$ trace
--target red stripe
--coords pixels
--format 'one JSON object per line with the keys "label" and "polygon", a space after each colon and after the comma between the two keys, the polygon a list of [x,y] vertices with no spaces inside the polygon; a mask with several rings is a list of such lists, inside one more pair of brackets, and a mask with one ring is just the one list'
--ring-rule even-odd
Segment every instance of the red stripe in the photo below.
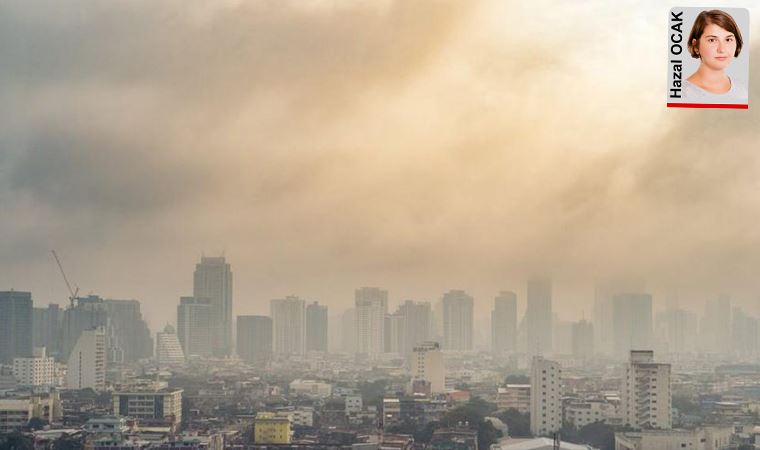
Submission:
{"label": "red stripe", "polygon": [[739,109],[748,109],[748,104],[713,104],[691,103],[667,103],[667,107],[686,108],[716,108]]}

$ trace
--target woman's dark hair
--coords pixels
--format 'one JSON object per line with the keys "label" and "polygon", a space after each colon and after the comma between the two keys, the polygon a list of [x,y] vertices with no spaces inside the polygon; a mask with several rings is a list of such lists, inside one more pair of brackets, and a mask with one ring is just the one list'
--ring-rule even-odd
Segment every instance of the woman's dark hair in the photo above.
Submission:
{"label": "woman's dark hair", "polygon": [[701,11],[694,22],[688,41],[688,50],[692,57],[699,58],[698,47],[698,43],[704,32],[704,29],[710,24],[716,25],[728,31],[734,35],[736,40],[736,49],[734,55],[736,58],[740,53],[743,42],[739,28],[733,18],[725,12],[720,10]]}

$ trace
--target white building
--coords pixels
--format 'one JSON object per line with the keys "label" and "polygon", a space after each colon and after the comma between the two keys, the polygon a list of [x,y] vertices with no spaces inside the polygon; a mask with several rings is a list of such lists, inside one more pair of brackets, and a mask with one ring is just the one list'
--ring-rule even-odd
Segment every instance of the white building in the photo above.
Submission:
{"label": "white building", "polygon": [[305,352],[305,301],[295,296],[288,296],[284,299],[275,299],[270,302],[273,332],[273,350],[276,355],[303,355]]}
{"label": "white building", "polygon": [[19,384],[27,386],[57,386],[57,373],[55,359],[52,357],[46,357],[46,347],[35,347],[33,353],[34,356],[30,358],[14,358],[13,365],[13,375]]}
{"label": "white building", "polygon": [[189,357],[193,355],[204,356],[212,355],[211,334],[210,330],[211,316],[211,304],[209,299],[190,297],[181,297],[177,310],[177,335],[182,347],[185,356]]}
{"label": "white building", "polygon": [[174,328],[170,325],[166,325],[163,332],[157,333],[156,344],[156,360],[161,364],[181,364],[185,362],[185,356],[180,342]]}
{"label": "white building", "polygon": [[69,357],[67,364],[67,370],[66,385],[68,389],[80,389],[89,388],[99,391],[105,389],[106,355],[105,332],[103,327],[100,327],[82,331]]}
{"label": "white building", "polygon": [[356,337],[356,352],[371,357],[376,357],[384,352],[385,342],[385,318],[387,314],[388,306],[387,302],[388,292],[379,288],[367,287],[363,287],[355,291],[355,315]]}
{"label": "white building", "polygon": [[545,359],[539,356],[535,356],[532,361],[531,370],[531,400],[530,419],[531,433],[536,436],[547,436],[559,431],[562,425],[561,382],[561,368],[559,363]]}
{"label": "white building", "polygon": [[443,356],[440,346],[437,342],[424,342],[414,347],[409,363],[411,372],[411,382],[413,383],[418,380],[422,380],[427,381],[430,385],[431,393],[443,393],[445,390],[445,372]]}
{"label": "white building", "polygon": [[733,426],[716,426],[714,427],[707,427],[690,430],[648,430],[637,432],[629,432],[615,433],[615,450],[678,450],[682,449],[695,450],[729,450],[737,447],[731,445],[731,439],[733,432]]}
{"label": "white building", "polygon": [[327,383],[320,382],[313,380],[304,380],[298,379],[290,382],[289,389],[291,394],[299,394],[312,397],[325,398],[332,396],[332,385]]}
{"label": "white building", "polygon": [[345,411],[347,415],[358,413],[362,411],[363,407],[362,397],[359,395],[349,395],[345,397]]}
{"label": "white building", "polygon": [[162,388],[164,389],[138,389],[127,391],[114,392],[112,396],[114,416],[128,417],[140,419],[145,423],[164,423],[176,426],[182,421],[182,397],[183,389]]}
{"label": "white building", "polygon": [[671,366],[654,362],[653,351],[647,351],[631,350],[630,355],[630,361],[626,364],[624,384],[621,388],[621,414],[625,425],[639,429],[670,429],[672,425],[670,380]]}

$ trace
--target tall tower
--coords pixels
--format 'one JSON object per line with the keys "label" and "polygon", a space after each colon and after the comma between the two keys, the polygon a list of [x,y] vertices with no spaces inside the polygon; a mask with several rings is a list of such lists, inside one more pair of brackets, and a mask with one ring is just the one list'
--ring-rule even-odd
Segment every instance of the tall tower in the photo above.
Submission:
{"label": "tall tower", "polygon": [[265,316],[237,316],[237,344],[236,346],[238,354],[243,361],[253,364],[265,364],[272,356],[273,345],[272,340],[273,333],[272,318]]}
{"label": "tall tower", "polygon": [[271,314],[273,325],[273,343],[274,353],[280,355],[302,355],[305,351],[305,301],[295,296],[288,296],[284,299],[276,299],[271,301]]}
{"label": "tall tower", "polygon": [[232,353],[232,317],[233,301],[232,297],[233,275],[229,265],[223,257],[202,257],[194,272],[194,285],[193,296],[197,298],[206,298],[210,300],[211,309],[210,338],[213,353],[218,356],[226,356]]}
{"label": "tall tower", "polygon": [[327,306],[321,305],[317,302],[313,302],[306,307],[306,351],[310,351],[327,352],[328,318],[328,310]]}
{"label": "tall tower", "polygon": [[184,353],[186,357],[195,356],[208,356],[212,354],[212,349],[210,339],[211,336],[209,326],[211,319],[211,304],[209,299],[190,297],[181,297],[177,310],[177,335],[182,347]]}
{"label": "tall tower", "polygon": [[451,290],[442,297],[443,317],[444,350],[451,351],[470,351],[473,347],[473,298],[465,292],[461,290]]}
{"label": "tall tower", "polygon": [[431,306],[429,302],[415,302],[407,300],[404,304],[400,305],[397,312],[401,316],[400,345],[400,350],[402,354],[407,355],[411,354],[416,346],[424,342],[430,341],[433,338]]}
{"label": "tall tower", "polygon": [[594,329],[592,324],[584,319],[584,320],[572,324],[572,337],[571,341],[572,345],[572,352],[575,357],[582,358],[588,358],[594,355]]}
{"label": "tall tower", "polygon": [[547,436],[559,431],[562,425],[561,378],[561,366],[556,362],[547,360],[539,356],[533,356],[531,368],[531,391],[530,424],[531,432],[536,436]]}
{"label": "tall tower", "polygon": [[517,298],[515,293],[510,291],[503,291],[494,299],[494,308],[491,315],[492,339],[492,351],[496,354],[502,354],[516,351],[517,325]]}
{"label": "tall tower", "polygon": [[385,318],[388,308],[388,292],[379,288],[373,287],[363,287],[355,290],[355,300],[357,344],[356,352],[370,357],[374,357],[384,352],[385,337],[384,335],[385,323]]}
{"label": "tall tower", "polygon": [[550,280],[529,280],[527,286],[527,304],[526,315],[527,337],[527,350],[529,355],[542,355],[552,352],[552,339],[553,335],[552,330],[552,284]]}
{"label": "tall tower", "polygon": [[652,350],[631,350],[630,359],[625,367],[624,384],[621,388],[621,413],[624,425],[640,429],[670,429],[672,425],[671,418],[670,364],[655,363]]}
{"label": "tall tower", "polygon": [[638,350],[652,348],[653,342],[652,309],[652,296],[648,294],[632,293],[628,294],[618,294],[613,297],[613,317],[615,352],[616,356],[624,359],[630,350]]}
{"label": "tall tower", "polygon": [[30,292],[6,291],[0,293],[0,364],[12,364],[14,357],[31,357],[33,349],[32,323],[33,313],[33,304]]}
{"label": "tall tower", "polygon": [[70,353],[67,364],[67,389],[78,389],[90,388],[97,391],[102,391],[105,387],[106,357],[106,339],[104,327],[98,327],[82,331]]}

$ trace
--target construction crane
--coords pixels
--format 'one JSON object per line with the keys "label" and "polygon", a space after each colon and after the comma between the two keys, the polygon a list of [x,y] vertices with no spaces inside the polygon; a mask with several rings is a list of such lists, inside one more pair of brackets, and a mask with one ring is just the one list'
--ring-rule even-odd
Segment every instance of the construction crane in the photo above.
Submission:
{"label": "construction crane", "polygon": [[77,297],[79,289],[76,285],[73,290],[72,287],[68,280],[59,258],[55,251],[56,250],[51,250],[62,276],[64,280],[70,295],[69,299],[71,308],[74,308]]}

